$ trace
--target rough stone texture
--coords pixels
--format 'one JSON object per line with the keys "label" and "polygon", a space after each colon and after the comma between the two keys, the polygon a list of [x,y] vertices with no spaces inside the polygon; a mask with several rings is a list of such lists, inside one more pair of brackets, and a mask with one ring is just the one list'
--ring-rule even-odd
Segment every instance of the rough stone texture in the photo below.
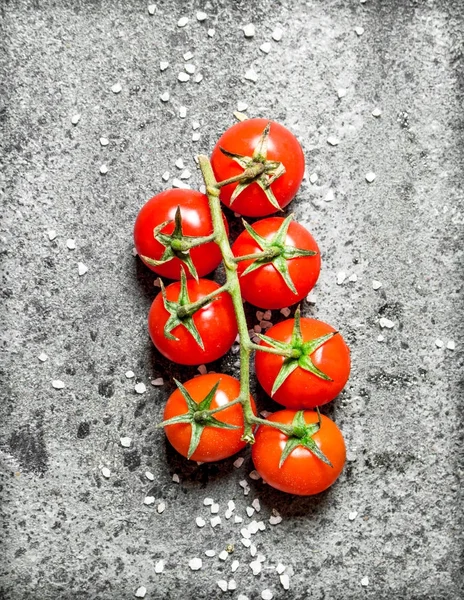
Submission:
{"label": "rough stone texture", "polygon": [[[462,508],[458,496],[462,451],[459,444],[462,410],[458,376],[462,367],[462,287],[463,107],[462,2],[387,0],[315,2],[158,2],[151,17],[144,2],[133,0],[2,0],[1,26],[2,228],[2,301],[3,333],[1,426],[2,506],[0,598],[11,600],[131,598],[142,584],[149,599],[261,597],[262,589],[272,589],[274,598],[452,600],[464,597],[462,569]],[[350,459],[336,486],[316,498],[288,497],[248,478],[252,465],[247,451],[244,466],[186,464],[150,426],[160,419],[173,374],[186,381],[196,370],[175,368],[153,350],[146,331],[146,313],[154,296],[153,277],[132,254],[132,226],[139,207],[154,193],[171,186],[160,178],[165,169],[177,176],[175,161],[181,156],[192,173],[192,187],[202,183],[192,156],[210,152],[220,133],[234,121],[232,114],[239,99],[249,103],[248,115],[277,119],[294,131],[304,147],[309,173],[320,175],[315,186],[306,180],[291,207],[298,219],[310,227],[324,254],[316,302],[303,310],[337,326],[352,346],[353,373],[345,392],[325,411],[343,428]],[[223,518],[227,500],[234,499],[241,517],[254,497],[260,498],[266,530],[253,536],[258,549],[266,558],[260,576],[252,576],[249,551],[240,544],[240,526]],[[222,526],[197,529],[193,517],[210,513],[202,503],[207,495],[219,502]],[[176,80],[188,49],[204,79],[200,84]],[[227,562],[203,556],[206,549],[222,550],[230,542],[236,547]],[[290,591],[284,592],[274,568],[281,561],[290,573]],[[222,594],[215,581],[235,578],[238,591]],[[235,355],[211,366],[236,374]],[[267,522],[272,508],[279,509],[284,522],[272,527]],[[338,271],[357,275],[357,282],[335,283]],[[187,564],[194,556],[203,557],[203,569],[192,573]],[[257,36],[246,40],[240,27],[254,22]],[[200,122],[201,141],[191,142],[193,119]],[[395,328],[380,332],[379,317],[392,318]],[[283,26],[282,42],[270,40],[275,24]],[[250,66],[259,74],[256,84],[243,79]],[[247,478],[252,489],[246,498],[237,482]],[[205,9],[209,18],[200,24],[194,17],[197,9]],[[142,397],[133,391],[138,380],[149,389]],[[130,450],[119,445],[121,435],[134,439]],[[165,387],[152,388],[150,379],[164,376]],[[266,39],[272,42],[268,56],[258,50]],[[191,19],[184,29],[175,25],[183,14]],[[177,118],[180,105],[188,106],[187,119]],[[341,139],[335,148],[325,142],[331,134]],[[55,378],[66,383],[63,391],[51,388]],[[164,573],[155,573],[154,564],[165,559]],[[78,261],[88,266],[88,273],[79,278]],[[143,505],[146,494],[155,496],[155,506]],[[241,561],[237,573],[230,574],[232,559]],[[66,238],[76,239],[76,250],[67,250]],[[377,173],[374,183],[364,181],[368,170]],[[163,498],[167,510],[157,515],[156,506]],[[143,475],[147,468],[156,475],[152,484]],[[110,479],[101,477],[102,465],[111,469]],[[172,96],[167,104],[158,99],[165,90]],[[445,349],[449,339],[456,340],[456,351]],[[373,278],[383,282],[379,291],[372,290]],[[383,110],[379,119],[370,115],[375,106]],[[271,406],[258,390],[260,407]],[[158,66],[163,59],[171,64],[163,73]],[[123,89],[118,95],[110,90],[118,81]],[[101,135],[110,139],[107,148],[99,145]],[[70,119],[79,112],[82,118],[74,127]],[[331,203],[324,200],[330,188],[335,194]],[[340,86],[348,91],[343,99],[336,95]],[[130,368],[137,378],[124,378]]]}

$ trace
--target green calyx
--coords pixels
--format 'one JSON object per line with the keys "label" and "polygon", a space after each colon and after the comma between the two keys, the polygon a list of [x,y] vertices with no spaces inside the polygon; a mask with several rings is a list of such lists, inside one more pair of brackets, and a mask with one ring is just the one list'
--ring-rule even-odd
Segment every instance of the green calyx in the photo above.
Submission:
{"label": "green calyx", "polygon": [[266,126],[255,149],[251,157],[230,152],[220,147],[221,152],[236,162],[244,169],[244,173],[239,176],[217,183],[217,186],[222,187],[230,183],[239,181],[230,199],[230,206],[232,206],[234,201],[243,190],[253,183],[256,183],[262,189],[270,203],[278,210],[282,210],[270,187],[279,177],[285,173],[285,168],[282,162],[267,160],[268,139],[271,125],[270,121]]}
{"label": "green calyx", "polygon": [[[187,412],[164,421],[159,424],[158,427],[165,427],[171,425],[183,423],[187,423],[191,425],[191,435],[187,457],[190,459],[197,448],[203,432],[206,427],[212,427],[226,429],[238,429],[240,427],[220,421],[212,415],[218,411],[218,409],[211,410],[210,407],[220,383],[218,380],[204,399],[198,403],[192,398],[187,390],[178,380],[174,379],[176,385],[186,402],[187,406]],[[228,408],[227,403],[223,408]]]}
{"label": "green calyx", "polygon": [[279,372],[276,378],[271,393],[272,397],[293,371],[299,367],[326,381],[332,381],[332,379],[315,366],[310,356],[321,346],[339,332],[332,332],[311,340],[304,341],[302,336],[300,320],[300,307],[295,311],[294,326],[290,343],[279,341],[265,335],[259,334],[259,338],[267,343],[273,348],[281,351],[285,359]]}
{"label": "green calyx", "polygon": [[285,461],[295,448],[299,446],[303,446],[312,452],[318,458],[326,464],[331,467],[333,466],[329,460],[320,449],[313,438],[314,434],[321,428],[321,417],[317,409],[318,419],[317,423],[306,424],[304,417],[304,411],[298,411],[293,419],[291,427],[293,432],[290,434],[282,452],[279,464],[281,468]]}
{"label": "green calyx", "polygon": [[[262,251],[245,270],[242,274],[242,277],[266,264],[272,264],[282,277],[287,286],[294,294],[298,293],[288,271],[288,265],[287,261],[295,258],[302,257],[313,256],[317,254],[315,251],[296,248],[297,247],[285,245],[288,229],[293,218],[293,215],[289,215],[282,223],[278,230],[272,239],[266,239],[261,236],[244,220],[243,225],[248,233],[258,245]],[[252,254],[247,258],[253,258]],[[241,261],[244,257],[239,257]]]}
{"label": "green calyx", "polygon": [[170,234],[162,233],[162,231],[168,224],[172,223],[172,220],[165,221],[156,227],[153,232],[154,238],[165,247],[163,254],[159,260],[144,256],[140,257],[148,264],[154,266],[159,266],[168,262],[175,258],[179,259],[187,268],[190,274],[198,281],[198,275],[190,255],[190,250],[202,244],[214,241],[215,237],[214,233],[208,236],[185,236],[182,231],[182,220],[180,206],[178,206],[176,210],[174,222],[175,226],[174,231]]}

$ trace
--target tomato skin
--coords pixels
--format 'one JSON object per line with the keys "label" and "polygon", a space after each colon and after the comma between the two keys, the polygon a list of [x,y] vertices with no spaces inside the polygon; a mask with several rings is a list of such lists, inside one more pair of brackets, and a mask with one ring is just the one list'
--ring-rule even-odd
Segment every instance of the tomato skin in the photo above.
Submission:
{"label": "tomato skin", "polygon": [[[292,221],[289,227],[284,245],[317,252],[316,256],[299,257],[288,260],[287,264],[290,277],[298,293],[294,294],[272,263],[266,264],[242,277],[243,272],[253,261],[242,261],[238,263],[238,271],[242,296],[245,300],[258,307],[269,309],[278,309],[286,307],[300,301],[312,290],[318,279],[321,267],[321,262],[319,249],[315,240],[308,230],[299,223]],[[232,250],[235,256],[242,256],[263,252],[258,244],[247,231],[243,231],[238,237],[232,246]],[[260,236],[266,239],[273,239],[284,219],[280,217],[271,217],[254,223],[252,227]]]}
{"label": "tomato skin", "polygon": [[[276,122],[271,122],[271,126],[268,141],[267,159],[282,162],[285,167],[285,172],[270,186],[279,205],[283,208],[291,201],[296,194],[301,184],[304,174],[304,156],[301,146],[296,138],[288,129]],[[237,123],[228,129],[221,137],[213,150],[211,157],[211,163],[217,181],[225,180],[242,173],[244,169],[232,159],[226,156],[221,152],[220,147],[231,152],[251,157],[269,120],[257,118]],[[223,203],[234,211],[242,215],[253,217],[265,216],[277,212],[276,208],[271,204],[257,183],[253,183],[240,193],[231,206],[230,199],[237,183],[225,185],[221,190],[220,198]]]}
{"label": "tomato skin", "polygon": [[[243,434],[243,413],[240,403],[215,414],[214,417],[221,421],[241,427],[240,429],[232,430],[207,427],[202,432],[199,444],[191,457],[193,461],[210,462],[224,459],[240,451],[247,444],[240,439]],[[210,407],[212,409],[222,406],[238,397],[240,393],[240,384],[238,380],[226,374],[206,374],[190,380],[183,384],[193,399],[198,402],[204,399],[219,379],[220,383]],[[165,432],[172,446],[183,456],[187,457],[190,442],[191,426],[188,422],[179,424],[165,426]],[[166,405],[163,419],[166,420],[187,412],[187,403],[177,388],[169,398]],[[254,399],[250,396],[253,412],[257,413]]]}
{"label": "tomato skin", "polygon": [[[168,359],[179,364],[192,365],[206,363],[216,360],[225,354],[231,347],[238,333],[237,325],[232,300],[228,293],[224,292],[194,314],[193,319],[204,345],[203,351],[188,330],[182,325],[175,327],[171,332],[179,341],[167,339],[164,334],[164,327],[170,315],[164,306],[161,292],[157,295],[153,302],[148,315],[148,327],[151,338],[157,349]],[[220,287],[216,282],[205,279],[196,280],[189,279],[186,284],[190,302],[195,302],[216,290]],[[166,295],[168,300],[176,301],[179,297],[181,286],[180,282],[175,282],[166,287]]]}
{"label": "tomato skin", "polygon": [[[305,447],[299,446],[288,456],[281,467],[279,467],[282,452],[288,439],[287,435],[273,427],[260,425],[255,435],[255,442],[252,448],[252,459],[256,469],[266,483],[279,490],[287,493],[306,496],[320,493],[332,485],[341,473],[346,459],[346,450],[344,440],[341,432],[335,423],[327,417],[321,414],[321,427],[312,437],[320,449],[333,465],[333,468],[326,464]],[[281,410],[267,417],[269,421],[276,421],[286,424],[291,424],[297,410]],[[306,423],[317,423],[317,413],[313,411],[304,411],[304,418]]]}
{"label": "tomato skin", "polygon": [[[341,335],[337,333],[314,352],[311,356],[313,364],[333,380],[327,381],[299,367],[294,370],[277,390],[272,397],[276,402],[288,408],[307,409],[322,405],[332,400],[341,392],[349,378],[350,370],[350,351]],[[284,361],[284,357],[277,355],[257,351],[255,357],[255,367],[258,380],[266,392],[270,395],[276,378]],[[301,318],[301,329],[304,342],[316,338],[336,330],[325,322],[307,318]],[[290,343],[295,319],[289,319],[274,326],[267,331],[266,335],[280,341]],[[269,346],[264,341],[259,344]]]}
{"label": "tomato skin", "polygon": [[[140,209],[134,225],[134,239],[135,247],[139,256],[146,256],[155,260],[159,260],[163,254],[165,247],[153,237],[153,231],[155,227],[168,220],[174,221],[163,228],[162,233],[171,233],[175,230],[174,219],[177,207],[180,206],[182,219],[182,233],[187,236],[207,236],[213,232],[213,226],[207,196],[197,191],[181,189],[171,189],[160,193],[152,198]],[[190,249],[190,255],[200,278],[214,270],[220,263],[222,259],[220,250],[215,241]],[[173,279],[180,279],[182,261],[174,257],[170,262],[155,267],[145,263],[151,270],[161,276]],[[187,277],[191,277],[188,268],[184,267]],[[228,229],[227,221],[223,215],[227,233]]]}

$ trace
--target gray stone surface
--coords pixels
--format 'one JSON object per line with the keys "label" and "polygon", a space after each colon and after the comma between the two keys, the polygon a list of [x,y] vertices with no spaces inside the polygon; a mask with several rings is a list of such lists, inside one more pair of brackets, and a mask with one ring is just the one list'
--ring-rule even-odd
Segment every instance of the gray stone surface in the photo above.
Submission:
{"label": "gray stone surface", "polygon": [[[281,2],[156,2],[155,16],[149,16],[146,2],[133,0],[3,0],[0,6],[1,36],[2,265],[1,516],[0,598],[11,600],[131,598],[142,584],[149,599],[261,597],[262,590],[271,589],[275,598],[442,600],[462,599],[462,507],[458,499],[462,450],[459,443],[463,407],[458,385],[462,362],[462,289],[463,107],[462,2],[396,0]],[[169,186],[160,177],[165,170],[177,175],[175,160],[181,156],[192,171],[192,187],[202,183],[192,156],[210,152],[220,133],[234,121],[233,112],[239,99],[249,103],[247,114],[279,120],[295,132],[304,147],[309,172],[320,175],[314,186],[306,179],[291,209],[312,230],[324,254],[316,302],[303,310],[337,326],[351,345],[354,372],[345,391],[326,411],[343,428],[350,459],[337,485],[317,498],[285,496],[247,477],[252,468],[248,452],[240,470],[229,460],[217,465],[186,464],[150,426],[159,420],[175,374],[186,381],[196,370],[174,368],[153,350],[146,329],[146,313],[154,296],[153,277],[132,254],[132,226],[139,207],[151,196]],[[249,521],[244,509],[259,497],[266,529],[252,538],[265,559],[261,575],[252,576],[250,552],[240,542],[240,526],[223,518],[228,499],[234,499],[237,513]],[[194,518],[210,515],[202,499],[210,496],[220,503],[221,526],[197,528]],[[188,49],[204,78],[201,83],[176,81]],[[236,552],[225,562],[204,556],[205,549],[220,551],[231,542]],[[290,571],[290,591],[284,591],[274,567],[280,562]],[[238,591],[221,592],[215,582],[235,578]],[[233,356],[212,365],[236,374]],[[203,557],[203,569],[193,573],[187,565],[192,557]],[[191,142],[192,120],[200,121],[201,141]],[[241,27],[253,21],[257,36],[245,40]],[[267,522],[274,507],[284,520],[274,527]],[[277,22],[285,32],[280,43],[270,38]],[[256,84],[243,78],[250,66],[259,74]],[[394,321],[393,329],[379,330],[382,315]],[[148,385],[144,396],[133,392],[136,380]],[[196,10],[205,9],[209,18],[201,24],[194,18]],[[339,271],[358,278],[336,285]],[[120,436],[132,437],[132,449],[121,448]],[[245,497],[238,481],[247,479],[252,491]],[[183,30],[175,25],[183,14],[191,19]],[[155,507],[142,504],[147,493],[156,497]],[[164,376],[163,388],[150,386],[151,379]],[[268,56],[258,49],[265,40],[272,43]],[[188,107],[187,119],[177,117],[180,104]],[[78,276],[78,261],[89,267],[86,275]],[[341,140],[335,148],[326,143],[330,134]],[[154,564],[164,559],[164,573],[155,573]],[[52,389],[55,378],[65,382],[64,390]],[[368,170],[378,175],[372,184],[364,180]],[[271,406],[258,389],[260,408]],[[75,238],[76,250],[66,248],[66,239]],[[111,469],[109,480],[101,476],[102,465]],[[241,561],[236,574],[231,573],[232,559]],[[152,484],[143,475],[147,469],[156,475]],[[167,507],[162,515],[155,508],[162,499]],[[110,90],[117,81],[123,88],[118,95]],[[377,292],[371,288],[374,278],[383,284]],[[137,379],[125,379],[125,371],[134,370]],[[159,70],[160,60],[170,61],[164,73]],[[107,148],[99,145],[101,135],[110,139]],[[383,113],[377,119],[370,114],[378,106]],[[70,123],[74,114],[82,115],[77,126]],[[170,102],[158,99],[169,90]],[[445,348],[451,338],[456,350]],[[324,200],[332,188],[334,200]]]}

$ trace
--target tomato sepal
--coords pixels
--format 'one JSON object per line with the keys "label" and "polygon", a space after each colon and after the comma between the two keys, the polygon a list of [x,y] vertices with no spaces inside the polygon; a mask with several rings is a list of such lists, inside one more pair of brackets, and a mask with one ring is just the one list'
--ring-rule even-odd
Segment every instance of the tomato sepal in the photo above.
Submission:
{"label": "tomato sepal", "polygon": [[293,434],[289,436],[282,452],[279,464],[280,469],[288,457],[298,446],[303,446],[309,450],[324,463],[333,468],[332,462],[327,458],[317,445],[312,436],[320,429],[321,423],[320,411],[317,408],[318,422],[314,424],[306,424],[304,417],[304,411],[298,411],[295,416],[292,422]]}

